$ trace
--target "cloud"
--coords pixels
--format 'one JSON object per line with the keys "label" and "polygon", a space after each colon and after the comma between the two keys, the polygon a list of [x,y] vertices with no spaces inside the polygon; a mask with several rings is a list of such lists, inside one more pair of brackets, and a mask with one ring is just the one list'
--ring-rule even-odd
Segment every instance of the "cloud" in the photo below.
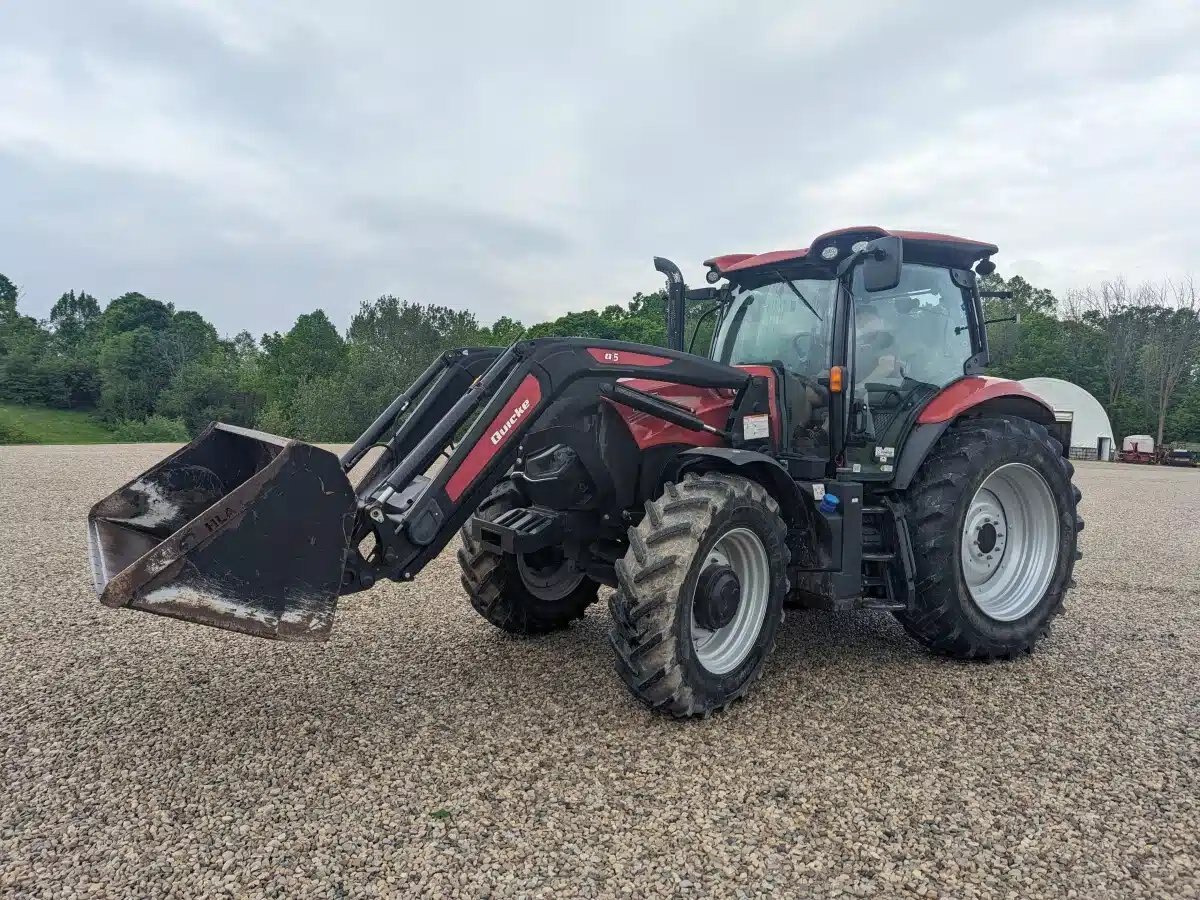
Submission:
{"label": "cloud", "polygon": [[659,286],[649,256],[670,254],[697,278],[700,260],[716,253],[805,245],[817,233],[854,222],[958,232],[1000,244],[1002,271],[1022,272],[1059,291],[1120,270],[1135,279],[1199,270],[1200,130],[1193,110],[1200,91],[1200,6],[1183,2],[1011,4],[984,23],[948,0],[914,7],[874,1],[835,15],[820,3],[690,4],[685,9],[627,2],[586,6],[537,2],[476,6],[297,2],[267,6],[224,0],[124,0],[101,5],[75,0],[16,6],[0,39],[0,221],[0,269],[23,286],[26,307],[40,315],[70,286],[109,296],[134,288],[203,312],[224,331],[278,329],[318,305],[343,323],[359,302],[384,292],[472,309],[486,322],[504,313],[532,322],[581,305],[604,305]]}

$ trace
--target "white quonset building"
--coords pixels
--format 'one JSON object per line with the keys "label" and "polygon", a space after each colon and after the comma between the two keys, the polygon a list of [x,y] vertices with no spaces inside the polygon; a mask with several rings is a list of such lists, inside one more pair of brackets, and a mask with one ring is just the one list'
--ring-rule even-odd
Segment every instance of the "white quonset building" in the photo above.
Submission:
{"label": "white quonset building", "polygon": [[1045,400],[1055,411],[1060,440],[1069,448],[1071,458],[1108,461],[1113,457],[1114,441],[1111,424],[1103,407],[1095,397],[1078,385],[1061,379],[1040,377],[1021,380],[1021,384]]}

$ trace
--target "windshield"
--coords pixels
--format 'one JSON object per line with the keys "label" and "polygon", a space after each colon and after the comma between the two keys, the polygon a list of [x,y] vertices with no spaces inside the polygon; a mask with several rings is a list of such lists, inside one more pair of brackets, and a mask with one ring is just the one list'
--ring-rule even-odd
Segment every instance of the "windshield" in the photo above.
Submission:
{"label": "windshield", "polygon": [[728,365],[761,364],[777,366],[784,372],[779,396],[787,412],[787,432],[781,441],[790,451],[823,460],[828,458],[830,445],[829,422],[829,393],[820,380],[829,373],[836,300],[840,284],[834,279],[798,279],[788,283],[781,274],[778,280],[753,288],[738,287],[724,311],[714,336],[713,357]]}
{"label": "windshield", "polygon": [[835,280],[800,279],[791,282],[808,303],[807,306],[783,279],[753,288],[737,288],[721,318],[714,339],[714,358],[729,365],[750,364],[777,364],[786,371],[812,378],[825,374],[828,368],[837,284]]}

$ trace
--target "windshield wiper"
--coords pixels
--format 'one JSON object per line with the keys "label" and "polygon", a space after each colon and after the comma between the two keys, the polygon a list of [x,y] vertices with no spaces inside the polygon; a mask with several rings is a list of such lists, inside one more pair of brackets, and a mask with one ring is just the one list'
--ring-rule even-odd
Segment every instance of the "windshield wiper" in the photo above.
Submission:
{"label": "windshield wiper", "polygon": [[796,297],[800,299],[819,321],[823,321],[822,317],[800,291],[792,281],[785,276],[778,270],[772,270],[774,274],[789,287]]}

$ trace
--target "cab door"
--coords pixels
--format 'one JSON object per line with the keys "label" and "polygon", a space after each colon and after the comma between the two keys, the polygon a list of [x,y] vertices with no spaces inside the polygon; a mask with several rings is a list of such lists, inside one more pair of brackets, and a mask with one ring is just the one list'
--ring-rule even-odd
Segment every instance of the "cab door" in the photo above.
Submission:
{"label": "cab door", "polygon": [[947,385],[965,376],[978,352],[978,325],[974,311],[973,286],[966,273],[928,264],[904,262],[900,279],[893,288],[868,293],[857,270],[851,284],[853,310],[849,325],[854,369],[852,387],[847,391],[850,417],[846,455],[848,468],[867,480],[889,481],[893,477],[897,454],[922,408]]}

